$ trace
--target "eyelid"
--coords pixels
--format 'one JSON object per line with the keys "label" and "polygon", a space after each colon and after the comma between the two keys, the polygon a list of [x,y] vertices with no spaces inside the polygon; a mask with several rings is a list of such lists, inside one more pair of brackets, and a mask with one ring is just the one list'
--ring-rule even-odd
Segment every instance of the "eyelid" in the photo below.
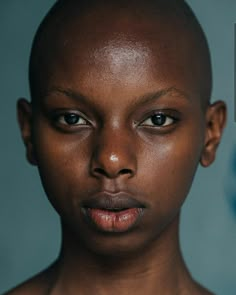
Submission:
{"label": "eyelid", "polygon": [[[146,120],[142,122],[142,126],[149,126],[157,128],[160,128],[165,127],[171,125],[175,123],[175,119],[169,116],[163,115],[167,118],[165,122],[161,125],[155,125],[153,122],[152,124],[151,117],[147,118]],[[144,122],[148,122],[150,119],[150,123],[148,124]],[[169,122],[170,121],[172,122]]]}
{"label": "eyelid", "polygon": [[166,126],[172,125],[177,122],[181,119],[181,115],[177,110],[169,109],[162,109],[158,110],[154,110],[145,115],[145,117],[141,120],[140,126],[144,127],[144,126],[148,127],[152,125],[148,125],[142,124],[146,121],[150,119],[150,121],[152,117],[156,115],[163,115],[173,120],[173,123],[169,124],[165,126],[161,126],[155,125],[153,124],[154,127],[159,128],[168,127]]}
{"label": "eyelid", "polygon": [[[64,125],[71,126],[86,125],[88,125],[88,121],[85,119],[80,115],[73,113],[69,113],[65,114],[59,115],[57,119],[58,121],[59,122]],[[70,124],[66,122],[66,118],[64,118],[68,115],[76,115],[78,118],[79,119],[85,122],[85,123],[80,124],[76,123],[78,122]]]}
{"label": "eyelid", "polygon": [[[51,115],[52,120],[58,125],[60,125],[69,128],[75,128],[79,126],[89,126],[93,125],[91,121],[91,120],[88,119],[86,115],[77,110],[69,109],[57,109],[59,110],[54,110]],[[72,125],[65,123],[59,122],[60,118],[64,117],[63,116],[69,115],[72,114],[76,115],[82,119],[82,120],[86,121],[86,124],[70,124]]]}

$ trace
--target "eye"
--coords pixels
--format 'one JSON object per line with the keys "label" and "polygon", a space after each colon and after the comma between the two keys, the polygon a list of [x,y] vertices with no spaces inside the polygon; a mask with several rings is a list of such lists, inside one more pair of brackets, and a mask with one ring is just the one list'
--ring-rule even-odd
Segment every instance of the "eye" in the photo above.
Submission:
{"label": "eye", "polygon": [[174,123],[175,123],[176,119],[170,116],[166,115],[162,113],[158,113],[160,114],[155,114],[149,117],[149,118],[142,122],[142,126],[144,126],[163,127],[168,126]]}
{"label": "eye", "polygon": [[64,125],[88,125],[88,122],[83,118],[79,115],[74,113],[69,113],[65,114],[58,116],[58,122]]}

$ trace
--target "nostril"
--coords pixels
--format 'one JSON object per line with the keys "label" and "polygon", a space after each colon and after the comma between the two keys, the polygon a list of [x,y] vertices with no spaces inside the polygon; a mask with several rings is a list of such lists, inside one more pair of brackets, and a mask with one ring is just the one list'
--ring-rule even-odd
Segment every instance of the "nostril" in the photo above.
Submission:
{"label": "nostril", "polygon": [[107,176],[107,174],[105,170],[101,168],[95,168],[94,171],[95,173],[100,174],[106,176]]}
{"label": "nostril", "polygon": [[122,169],[116,172],[115,171],[111,172],[111,171],[109,172],[102,168],[97,167],[96,169],[95,167],[93,171],[95,175],[99,176],[112,177],[118,177],[120,175],[133,175],[133,171],[130,169]]}
{"label": "nostril", "polygon": [[132,170],[130,169],[123,169],[119,171],[120,176],[121,175],[126,174],[132,174]]}

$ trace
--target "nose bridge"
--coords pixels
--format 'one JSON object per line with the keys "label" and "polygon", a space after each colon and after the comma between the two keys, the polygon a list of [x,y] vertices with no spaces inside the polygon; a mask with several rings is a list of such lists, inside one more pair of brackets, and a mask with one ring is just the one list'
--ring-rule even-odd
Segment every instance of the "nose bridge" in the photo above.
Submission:
{"label": "nose bridge", "polygon": [[132,137],[131,132],[127,129],[122,128],[104,128],[103,129],[98,136],[94,147],[91,166],[93,175],[94,174],[97,176],[105,176],[111,178],[117,177],[122,174],[126,174],[130,176],[135,174],[136,168],[136,157],[132,142]]}

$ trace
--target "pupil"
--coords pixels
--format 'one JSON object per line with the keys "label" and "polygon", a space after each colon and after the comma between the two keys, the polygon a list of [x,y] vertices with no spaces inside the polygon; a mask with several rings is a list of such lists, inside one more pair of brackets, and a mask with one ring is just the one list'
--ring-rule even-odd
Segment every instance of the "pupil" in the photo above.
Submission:
{"label": "pupil", "polygon": [[160,114],[156,115],[152,116],[152,117],[151,119],[153,124],[158,125],[159,125],[159,126],[164,124],[166,120],[166,116],[162,114]]}
{"label": "pupil", "polygon": [[76,124],[78,122],[79,118],[79,116],[75,114],[68,114],[66,115],[65,116],[65,120],[67,124]]}

